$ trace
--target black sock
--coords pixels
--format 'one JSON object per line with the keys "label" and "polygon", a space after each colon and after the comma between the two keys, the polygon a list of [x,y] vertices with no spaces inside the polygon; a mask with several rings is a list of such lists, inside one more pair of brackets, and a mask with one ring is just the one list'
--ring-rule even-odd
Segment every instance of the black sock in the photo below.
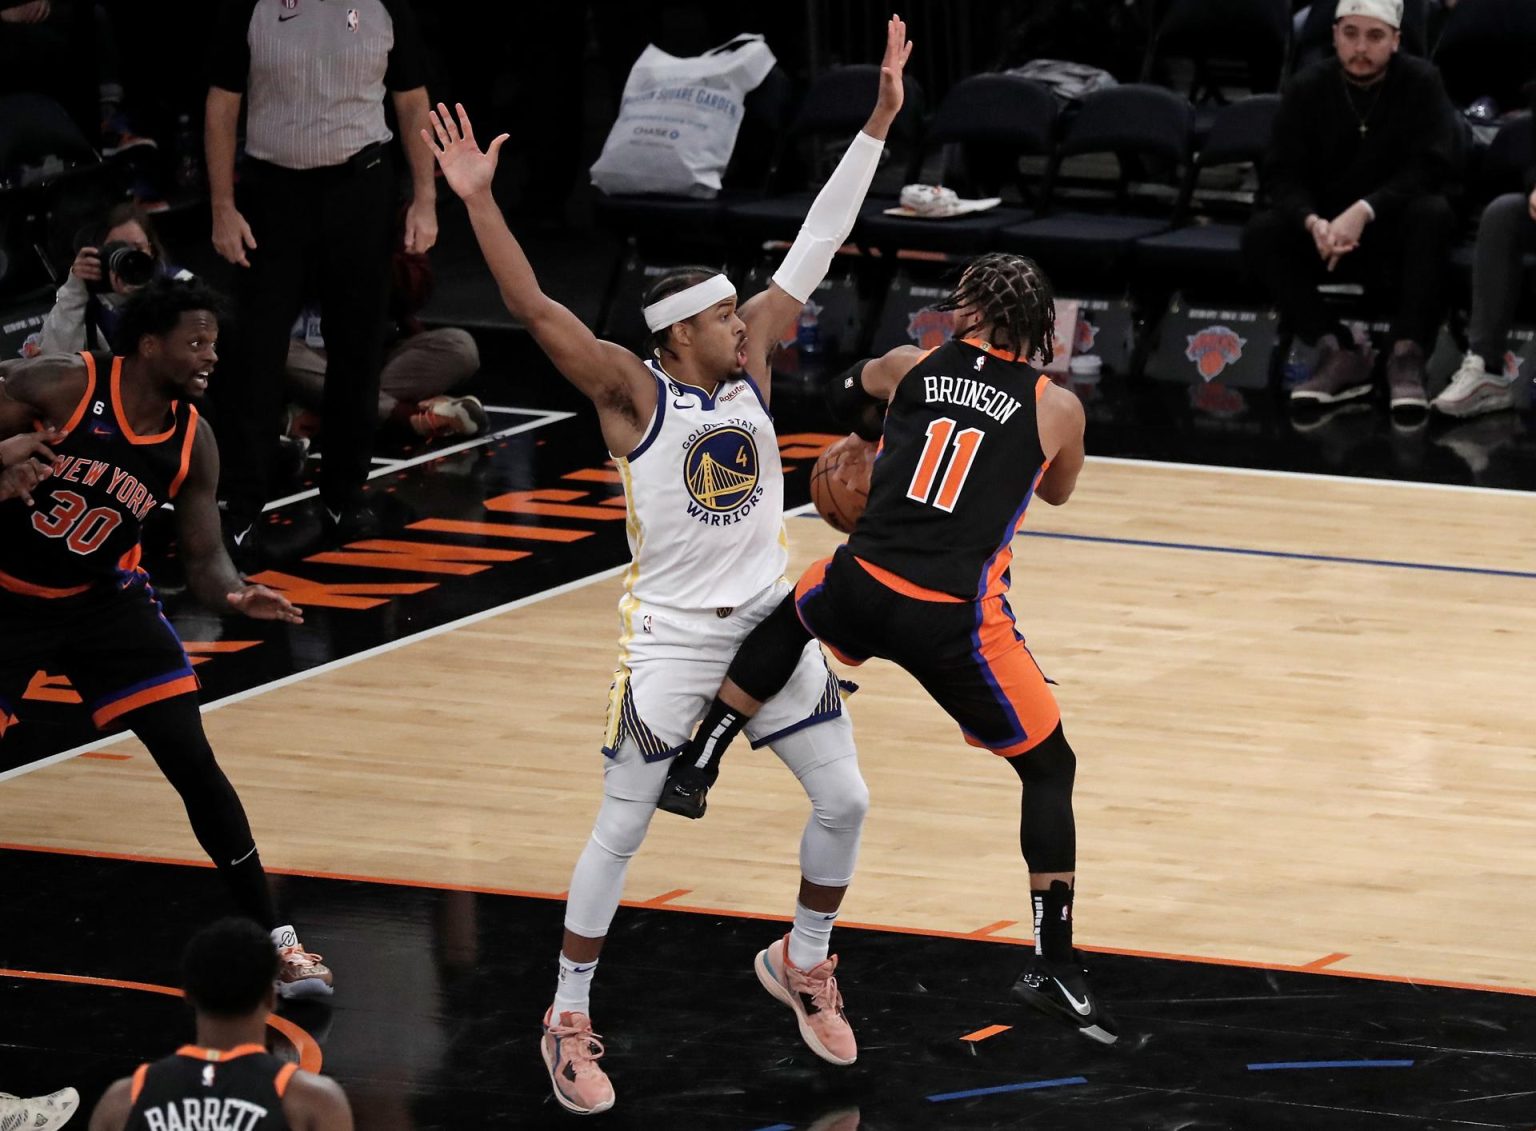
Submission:
{"label": "black sock", "polygon": [[1035,921],[1036,952],[1049,961],[1069,963],[1073,960],[1072,921],[1073,886],[1059,880],[1052,882],[1048,890],[1032,890],[1031,894]]}
{"label": "black sock", "polygon": [[732,708],[716,697],[712,702],[694,735],[679,756],[680,764],[699,770],[712,780],[718,772],[719,763],[732,739],[744,728],[750,717]]}
{"label": "black sock", "polygon": [[236,862],[216,861],[217,869],[241,913],[255,921],[265,930],[270,931],[281,925],[258,852],[253,842],[246,856]]}

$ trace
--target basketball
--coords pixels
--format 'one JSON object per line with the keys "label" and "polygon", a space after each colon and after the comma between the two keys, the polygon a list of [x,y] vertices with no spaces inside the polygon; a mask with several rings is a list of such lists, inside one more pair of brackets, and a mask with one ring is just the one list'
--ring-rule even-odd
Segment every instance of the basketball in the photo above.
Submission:
{"label": "basketball", "polygon": [[832,527],[845,534],[851,533],[867,502],[876,449],[876,445],[851,434],[827,448],[818,458],[811,474],[810,487],[811,500],[819,515]]}

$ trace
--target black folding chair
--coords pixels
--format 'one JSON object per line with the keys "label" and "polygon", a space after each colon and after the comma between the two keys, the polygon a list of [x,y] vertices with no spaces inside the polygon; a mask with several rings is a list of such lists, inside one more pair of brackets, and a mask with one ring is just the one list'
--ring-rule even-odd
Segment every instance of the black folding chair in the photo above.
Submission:
{"label": "black folding chair", "polygon": [[924,137],[926,151],[947,147],[941,183],[969,197],[1001,196],[1005,180],[1017,189],[1021,203],[950,218],[931,219],[888,216],[883,211],[898,202],[889,196],[871,200],[866,204],[858,226],[858,241],[890,255],[900,248],[967,255],[991,248],[999,229],[1030,219],[1038,188],[1019,172],[1021,156],[1048,157],[1056,136],[1059,112],[1058,100],[1044,84],[1011,74],[981,74],[961,81],[945,96]]}
{"label": "black folding chair", "polygon": [[[1186,98],[1162,87],[1133,84],[1094,92],[1085,99],[1068,125],[1047,176],[1046,215],[1002,229],[997,237],[1001,249],[1020,252],[1038,260],[1057,282],[1123,290],[1130,252],[1137,241],[1168,229],[1192,142],[1193,110]],[[1118,171],[1111,194],[1101,194],[1096,206],[1055,211],[1064,198],[1063,164],[1069,159],[1091,155],[1114,155]]]}
{"label": "black folding chair", "polygon": [[1482,97],[1492,97],[1501,110],[1509,111],[1526,105],[1522,87],[1536,74],[1536,5],[1529,0],[1460,0],[1445,20],[1433,57],[1453,103],[1463,107]]}
{"label": "black folding chair", "polygon": [[1269,92],[1278,89],[1291,39],[1292,16],[1289,0],[1164,0],[1155,18],[1154,32],[1149,42],[1142,75],[1144,81],[1151,78],[1159,61],[1172,57],[1189,58],[1195,63],[1195,81],[1189,95],[1197,101],[1207,94],[1218,95],[1224,85],[1241,85],[1251,90]]}

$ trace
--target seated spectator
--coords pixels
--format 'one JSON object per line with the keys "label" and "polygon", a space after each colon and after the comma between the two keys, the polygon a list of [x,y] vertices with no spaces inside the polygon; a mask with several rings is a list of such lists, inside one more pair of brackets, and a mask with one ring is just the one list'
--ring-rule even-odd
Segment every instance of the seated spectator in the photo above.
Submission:
{"label": "seated spectator", "polygon": [[[419,438],[476,435],[486,427],[487,417],[481,402],[473,396],[448,396],[479,370],[479,352],[473,337],[466,330],[448,327],[425,329],[416,315],[430,298],[432,275],[428,256],[396,249],[391,260],[391,280],[385,361],[381,371],[377,421],[381,425],[397,424]],[[306,436],[316,430],[322,406],[327,363],[320,314],[308,309],[298,319],[289,345],[285,371],[289,399],[304,410],[290,426],[289,433]]]}
{"label": "seated spectator", "polygon": [[[1509,333],[1521,292],[1524,272],[1523,255],[1536,249],[1536,162],[1525,171],[1525,191],[1500,195],[1486,206],[1479,224],[1474,253],[1468,351],[1449,385],[1434,399],[1432,408],[1451,417],[1466,417],[1508,409],[1514,405],[1514,375],[1506,374],[1506,353]],[[1536,83],[1532,83],[1533,113],[1536,113]]]}
{"label": "seated spectator", "polygon": [[85,233],[66,280],[57,291],[55,304],[46,317],[42,328],[25,341],[21,354],[28,357],[44,353],[69,353],[89,349],[112,349],[111,336],[117,321],[117,309],[125,298],[148,281],[130,273],[128,280],[102,262],[101,251],[110,253],[123,245],[152,259],[152,274],[190,280],[191,274],[170,265],[148,214],[131,204],[120,204],[112,208],[103,220]]}
{"label": "seated spectator", "polygon": [[1456,219],[1442,190],[1454,157],[1453,113],[1436,70],[1425,61],[1399,53],[1402,0],[1339,0],[1334,27],[1334,55],[1302,70],[1284,93],[1265,170],[1272,207],[1255,215],[1243,238],[1246,257],[1269,287],[1289,327],[1300,338],[1319,347],[1318,366],[1310,378],[1291,391],[1292,404],[1332,405],[1371,393],[1373,361],[1325,304],[1317,286],[1330,280],[1363,283],[1369,299],[1391,293],[1391,354],[1385,367],[1394,419],[1413,424],[1426,419],[1425,360],[1444,315],[1444,279]]}

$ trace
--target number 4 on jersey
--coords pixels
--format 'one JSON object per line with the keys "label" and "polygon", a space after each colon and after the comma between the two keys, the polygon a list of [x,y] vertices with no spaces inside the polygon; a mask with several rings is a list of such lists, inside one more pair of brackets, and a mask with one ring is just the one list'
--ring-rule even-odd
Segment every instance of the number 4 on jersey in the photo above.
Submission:
{"label": "number 4 on jersey", "polygon": [[[953,512],[985,434],[981,429],[969,428],[956,432],[957,422],[951,418],[938,418],[930,423],[926,432],[927,440],[907,492],[907,497],[919,503],[930,504],[946,512]],[[955,453],[949,458],[948,467],[935,497],[934,488],[940,467],[952,445]]]}

